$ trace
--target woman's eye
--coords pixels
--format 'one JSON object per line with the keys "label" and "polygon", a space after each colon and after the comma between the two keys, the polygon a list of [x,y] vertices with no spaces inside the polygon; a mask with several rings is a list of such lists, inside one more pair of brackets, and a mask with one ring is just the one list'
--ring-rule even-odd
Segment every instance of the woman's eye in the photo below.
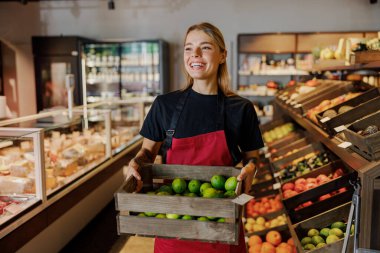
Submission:
{"label": "woman's eye", "polygon": [[202,47],[202,50],[211,50],[211,47],[205,46],[206,47]]}
{"label": "woman's eye", "polygon": [[187,47],[186,46],[185,51],[191,51],[191,48]]}

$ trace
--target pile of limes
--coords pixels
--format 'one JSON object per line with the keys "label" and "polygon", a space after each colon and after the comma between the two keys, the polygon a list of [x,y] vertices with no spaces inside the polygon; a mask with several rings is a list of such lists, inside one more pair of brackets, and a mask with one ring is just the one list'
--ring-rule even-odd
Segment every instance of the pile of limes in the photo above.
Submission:
{"label": "pile of limes", "polygon": [[[172,181],[171,185],[163,185],[159,187],[156,191],[152,192],[147,192],[147,194],[167,196],[177,195],[178,196],[196,197],[213,198],[233,198],[237,196],[235,192],[237,185],[237,178],[232,176],[232,177],[227,178],[221,175],[213,175],[209,182],[203,182],[199,180],[195,179],[189,180],[185,180],[181,178],[176,178]],[[207,217],[205,216],[199,217],[187,215],[171,214],[160,214],[149,212],[139,213],[138,216],[149,217],[172,219],[197,220],[204,221],[208,221],[225,222],[225,218],[213,217]]]}
{"label": "pile of limes", "polygon": [[195,179],[189,180],[187,181],[181,178],[176,178],[172,181],[171,185],[163,185],[158,189],[154,192],[149,192],[146,194],[167,195],[173,195],[193,197],[216,198],[232,198],[236,197],[235,189],[237,185],[237,181],[236,177],[231,177],[227,178],[221,175],[213,175],[209,182],[203,182],[199,180]]}

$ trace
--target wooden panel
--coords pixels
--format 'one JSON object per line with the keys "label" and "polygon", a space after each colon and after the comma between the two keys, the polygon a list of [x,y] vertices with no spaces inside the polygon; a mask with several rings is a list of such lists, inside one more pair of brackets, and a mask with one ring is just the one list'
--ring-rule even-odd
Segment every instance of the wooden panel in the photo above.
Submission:
{"label": "wooden panel", "polygon": [[298,40],[296,52],[311,52],[313,48],[318,47],[337,46],[340,38],[346,38],[344,39],[353,38],[363,38],[363,33],[359,32],[355,33],[337,33],[333,32],[335,33],[318,33],[302,34],[298,34],[297,38]]}
{"label": "wooden panel", "polygon": [[266,34],[244,35],[240,35],[238,39],[239,39],[239,52],[263,53],[271,52],[276,53],[291,53],[295,51],[296,41],[296,34],[282,34]]}
{"label": "wooden panel", "polygon": [[169,213],[182,214],[180,215],[204,216],[208,216],[232,218],[237,218],[237,214],[235,214],[235,204],[231,202],[231,199],[212,199],[196,197],[174,196],[160,196],[136,193],[135,194],[121,193],[117,193],[116,196],[117,206],[118,210],[125,210],[139,212]]}
{"label": "wooden panel", "polygon": [[363,37],[368,38],[372,39],[370,38],[376,38],[380,37],[379,33],[377,32],[365,32],[365,36]]}
{"label": "wooden panel", "polygon": [[374,182],[374,190],[380,190],[380,179],[375,179]]}
{"label": "wooden panel", "polygon": [[[178,178],[182,178],[186,180],[192,179],[196,179],[205,181],[209,181],[213,175],[236,176],[240,174],[240,170],[234,167],[220,166],[201,166],[179,165],[157,164],[147,165],[152,167],[153,177],[156,178],[171,179]],[[146,167],[143,168],[146,169]]]}
{"label": "wooden panel", "polygon": [[271,155],[271,159],[277,158],[277,157],[286,155],[289,152],[293,151],[293,150],[302,148],[308,145],[311,141],[306,138],[306,137],[301,139],[294,141],[296,142],[290,142],[289,145],[285,146],[284,147],[279,149],[274,153]]}
{"label": "wooden panel", "polygon": [[[373,199],[372,225],[371,236],[371,249],[373,249],[380,250],[380,242],[379,238],[380,232],[380,190],[374,190]],[[374,180],[375,182],[380,180],[380,179],[376,179],[378,180]]]}
{"label": "wooden panel", "polygon": [[[235,241],[238,231],[238,224],[230,223],[208,222],[189,220],[176,220],[162,219],[128,216],[118,216],[119,229],[120,233],[136,234],[141,235],[154,235],[162,237],[169,237],[183,239],[194,239],[206,241],[219,241],[230,242]],[[237,231],[236,235],[234,231]]]}

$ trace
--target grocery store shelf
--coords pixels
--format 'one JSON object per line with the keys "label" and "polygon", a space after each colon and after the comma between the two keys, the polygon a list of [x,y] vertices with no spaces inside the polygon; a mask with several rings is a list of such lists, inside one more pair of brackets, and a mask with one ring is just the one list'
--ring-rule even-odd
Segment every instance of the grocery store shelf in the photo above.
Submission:
{"label": "grocery store shelf", "polygon": [[352,168],[357,171],[363,173],[367,168],[365,167],[369,166],[373,167],[373,163],[367,160],[358,154],[349,149],[344,149],[337,146],[343,142],[336,138],[335,137],[331,138],[321,129],[312,123],[301,116],[288,109],[287,107],[280,103],[278,103],[279,107],[288,115],[292,118],[300,125],[313,135],[317,140],[321,142],[325,145],[333,152]]}
{"label": "grocery store shelf", "polygon": [[361,70],[366,69],[364,70],[373,69],[380,69],[380,61],[376,61],[372,62],[364,64],[353,64],[349,65],[333,66],[326,67],[320,68],[314,68],[310,70],[309,71],[309,72],[326,71],[342,71],[346,70],[350,71]]}

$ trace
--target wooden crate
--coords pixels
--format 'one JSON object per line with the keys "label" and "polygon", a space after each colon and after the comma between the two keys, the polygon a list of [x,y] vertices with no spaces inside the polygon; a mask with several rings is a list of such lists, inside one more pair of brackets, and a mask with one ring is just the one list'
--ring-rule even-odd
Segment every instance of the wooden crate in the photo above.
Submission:
{"label": "wooden crate", "polygon": [[296,149],[300,149],[306,146],[311,143],[311,141],[308,137],[304,137],[304,138],[299,139],[289,143],[285,146],[278,149],[276,152],[272,153],[271,158],[272,161],[281,156],[287,156],[288,152],[290,152]]}
{"label": "wooden crate", "polygon": [[355,107],[349,111],[340,114],[330,119],[324,119],[323,115],[325,111],[322,112],[316,115],[318,122],[327,133],[332,136],[338,133],[334,128],[351,123],[360,118],[366,116],[369,112],[377,110],[380,108],[380,92],[378,88],[373,88],[356,97],[345,102],[330,108],[338,112],[339,108],[345,105]]}
{"label": "wooden crate", "polygon": [[[349,213],[351,204],[351,202],[348,202],[319,214],[311,218],[305,220],[299,223],[292,225],[295,231],[297,236],[296,240],[299,242],[301,241],[303,237],[307,235],[307,231],[313,228],[320,230],[321,229],[329,226],[333,223],[337,221],[341,221],[348,222]],[[335,243],[329,244],[321,248],[315,249],[311,252],[320,253],[332,253],[341,252],[343,245],[343,238]],[[350,236],[348,247],[348,252],[353,252],[353,236]],[[304,252],[301,249],[300,252]]]}
{"label": "wooden crate", "polygon": [[313,203],[312,205],[297,210],[293,209],[287,211],[292,222],[292,223],[296,223],[310,218],[323,212],[325,212],[340,205],[344,204],[352,200],[352,198],[354,190],[350,185],[347,189],[347,191],[339,193],[327,199]]}
{"label": "wooden crate", "polygon": [[287,209],[293,209],[305,202],[317,199],[321,196],[332,192],[338,190],[343,187],[349,187],[349,180],[357,177],[357,174],[350,168],[345,165],[340,161],[335,161],[310,172],[302,176],[294,178],[281,184],[283,185],[286,183],[294,183],[297,179],[302,178],[307,178],[316,177],[321,174],[328,175],[334,173],[336,169],[341,168],[345,174],[337,178],[331,180],[314,188],[304,191],[292,197],[283,199],[283,203]]}
{"label": "wooden crate", "polygon": [[351,149],[355,151],[359,151],[359,153],[365,157],[370,160],[378,160],[380,157],[380,132],[367,136],[362,136],[356,133],[360,130],[364,130],[367,126],[372,125],[380,126],[380,111],[378,111],[353,123],[351,126],[344,130],[344,134],[347,141],[352,143]]}
{"label": "wooden crate", "polygon": [[[117,218],[118,228],[119,234],[136,234],[146,236],[154,236],[172,238],[186,239],[234,244],[238,244],[239,228],[239,222],[241,218],[241,206],[233,203],[231,199],[213,199],[197,197],[175,196],[160,196],[141,193],[134,193],[136,181],[132,176],[120,189],[115,195],[116,209],[120,212]],[[210,181],[211,177],[216,174],[226,176],[237,176],[241,171],[234,167],[212,166],[196,166],[180,165],[150,164],[145,166],[141,170],[141,174],[144,184],[142,192],[146,192],[154,188],[154,183],[161,180],[170,180],[176,178],[182,178],[186,180],[195,179],[203,181]],[[165,213],[198,216],[225,217],[226,222],[222,223],[211,221],[160,219],[152,217],[144,217],[129,215],[133,212],[144,212]],[[236,190],[238,196],[241,192],[241,184],[240,181]]]}
{"label": "wooden crate", "polygon": [[363,64],[373,62],[380,61],[380,51],[361,51],[359,52],[355,52],[354,54],[350,60],[352,64]]}

